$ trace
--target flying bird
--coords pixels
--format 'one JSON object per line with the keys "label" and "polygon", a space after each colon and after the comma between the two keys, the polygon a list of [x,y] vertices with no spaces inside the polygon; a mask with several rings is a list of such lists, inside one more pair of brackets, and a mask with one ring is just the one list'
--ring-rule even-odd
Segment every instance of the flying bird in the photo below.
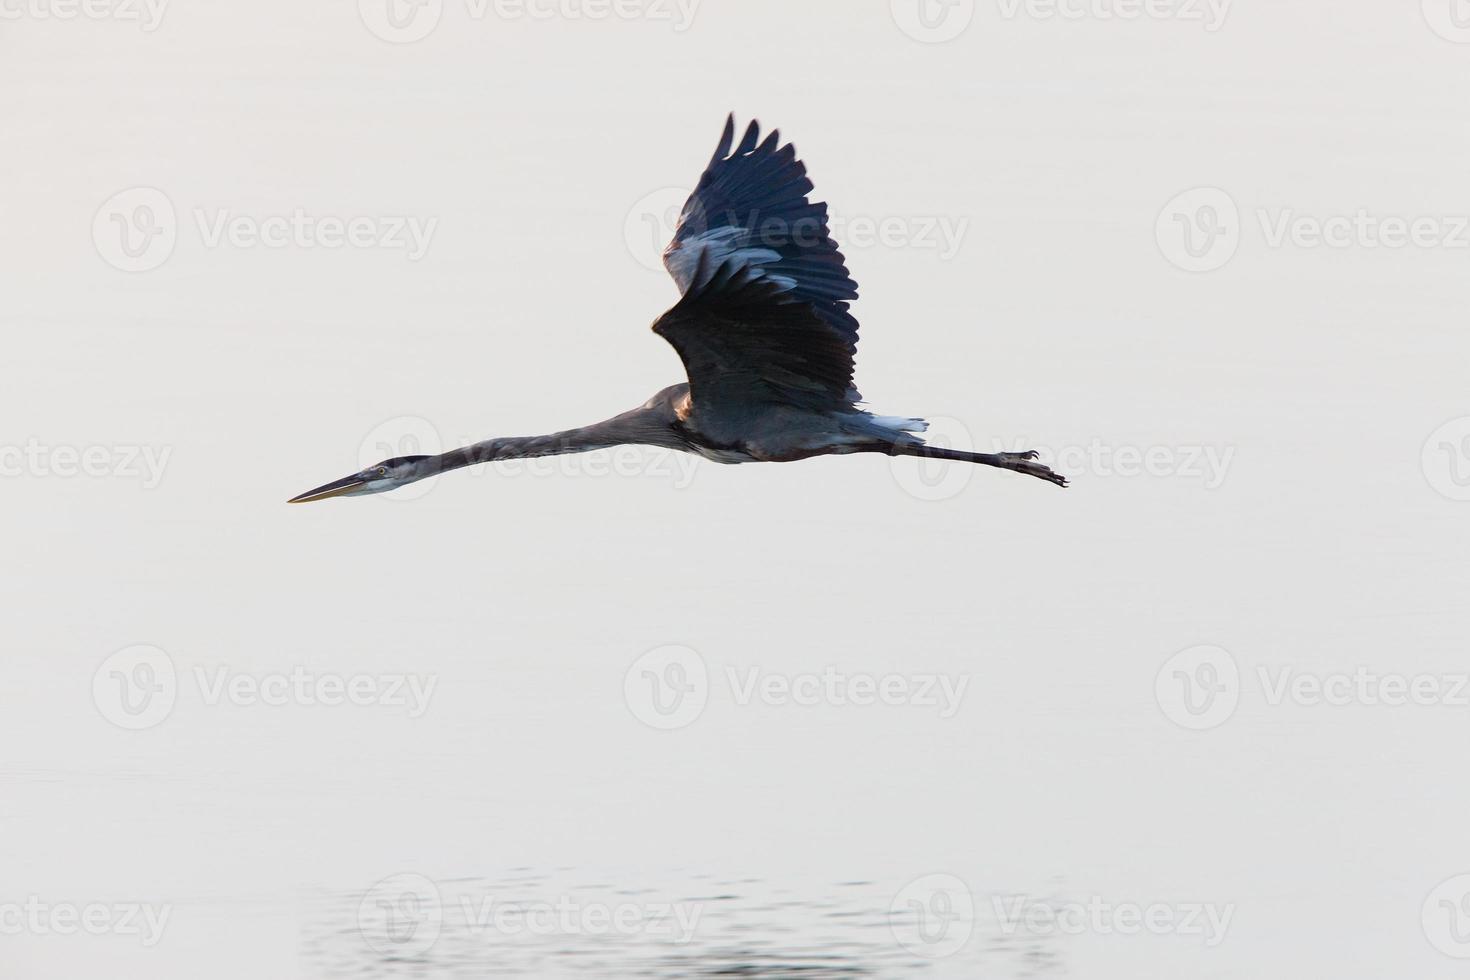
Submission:
{"label": "flying bird", "polygon": [[732,114],[715,153],[682,211],[673,239],[663,253],[663,262],[682,294],[677,303],[654,322],[652,330],[671,344],[683,362],[688,381],[661,390],[643,405],[601,422],[542,436],[494,438],[438,455],[393,457],[291,499],[292,503],[379,493],[462,467],[501,460],[586,452],[627,444],[648,445],[692,453],[720,463],[785,462],[832,454],[878,453],[974,463],[1006,469],[1066,486],[1068,480],[1037,461],[1036,452],[974,453],[926,445],[919,436],[928,426],[921,418],[879,416],[864,410],[853,380],[859,324],[848,308],[859,293],[828,227],[827,205],[810,201],[813,186],[791,143],[782,144],[777,129],[762,139],[758,122],[751,122],[737,145]]}

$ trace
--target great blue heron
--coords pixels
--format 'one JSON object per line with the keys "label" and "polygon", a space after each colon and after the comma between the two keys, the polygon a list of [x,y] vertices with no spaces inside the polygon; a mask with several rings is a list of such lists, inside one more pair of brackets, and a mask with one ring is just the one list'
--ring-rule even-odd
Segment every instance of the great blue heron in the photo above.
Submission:
{"label": "great blue heron", "polygon": [[852,380],[859,325],[848,309],[858,290],[828,229],[826,205],[808,200],[813,187],[791,144],[781,145],[777,129],[761,140],[759,123],[752,121],[737,146],[733,114],[727,121],[719,146],[683,209],[672,241],[662,256],[683,296],[653,324],[653,330],[675,347],[689,381],[663,389],[638,408],[591,425],[540,436],[495,438],[441,454],[394,457],[293,498],[292,503],[383,492],[457,468],[492,461],[583,452],[632,443],[690,452],[721,463],[793,461],[821,455],[872,452],[975,463],[1003,468],[1067,486],[1066,479],[1039,462],[1035,452],[973,453],[927,445],[915,435],[928,427],[922,419],[877,416],[862,409]]}

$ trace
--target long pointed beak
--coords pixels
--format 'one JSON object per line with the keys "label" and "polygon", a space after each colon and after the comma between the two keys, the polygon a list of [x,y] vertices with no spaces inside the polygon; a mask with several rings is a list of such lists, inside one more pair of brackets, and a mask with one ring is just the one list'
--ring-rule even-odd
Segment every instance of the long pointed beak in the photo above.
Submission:
{"label": "long pointed beak", "polygon": [[365,481],[356,476],[349,476],[308,491],[290,499],[287,503],[302,503],[322,500],[341,495],[363,485]]}

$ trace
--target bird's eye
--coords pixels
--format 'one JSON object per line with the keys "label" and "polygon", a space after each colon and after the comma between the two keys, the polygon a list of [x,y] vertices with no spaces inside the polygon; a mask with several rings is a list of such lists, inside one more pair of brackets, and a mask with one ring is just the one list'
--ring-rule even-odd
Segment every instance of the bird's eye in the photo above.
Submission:
{"label": "bird's eye", "polygon": [[377,469],[377,474],[380,476],[385,476],[387,472],[386,467],[380,466]]}

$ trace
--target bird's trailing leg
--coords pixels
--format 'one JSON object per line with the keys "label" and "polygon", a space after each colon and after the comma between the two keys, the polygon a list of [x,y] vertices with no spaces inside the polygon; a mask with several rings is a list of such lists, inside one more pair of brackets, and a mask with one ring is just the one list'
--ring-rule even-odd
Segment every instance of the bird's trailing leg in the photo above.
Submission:
{"label": "bird's trailing leg", "polygon": [[994,454],[968,452],[914,443],[916,444],[895,444],[889,452],[894,455],[905,455],[987,465],[1009,470],[1046,480],[1060,487],[1065,487],[1069,484],[1067,478],[1055,472],[1045,465],[1037,462],[1038,455],[1035,451],[1017,452],[1005,452]]}

